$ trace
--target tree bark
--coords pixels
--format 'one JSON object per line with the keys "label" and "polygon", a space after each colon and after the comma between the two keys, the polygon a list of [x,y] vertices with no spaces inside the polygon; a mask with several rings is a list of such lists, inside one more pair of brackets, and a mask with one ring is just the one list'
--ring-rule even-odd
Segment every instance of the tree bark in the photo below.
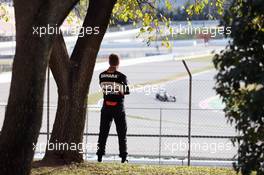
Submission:
{"label": "tree bark", "polygon": [[[99,27],[100,33],[97,35],[86,35],[83,37],[79,37],[70,59],[69,63],[63,63],[69,61],[67,56],[60,57],[67,54],[58,53],[59,48],[65,48],[65,44],[63,38],[56,40],[57,44],[56,45],[57,49],[53,48],[50,65],[53,74],[58,87],[58,93],[59,95],[57,112],[50,141],[49,144],[64,143],[69,145],[73,144],[77,145],[82,143],[87,105],[87,96],[92,77],[98,51],[99,51],[100,45],[105,34],[111,16],[112,10],[117,0],[90,0],[88,11],[83,24],[83,28],[90,27]],[[50,164],[66,164],[74,162],[83,162],[82,149],[72,150],[49,150],[47,149],[44,157],[43,162]],[[58,68],[57,66],[61,66],[60,61],[68,68]],[[68,76],[63,79],[62,76]],[[68,52],[65,49],[64,52]],[[58,61],[51,61],[56,60]]]}
{"label": "tree bark", "polygon": [[60,26],[62,22],[78,0],[70,0],[66,2],[62,0],[46,0],[48,1],[31,0],[25,1],[15,0],[14,3],[15,7],[16,27],[17,36],[16,45],[16,52],[13,65],[11,87],[3,125],[0,137],[0,175],[13,175],[17,174],[24,175],[30,174],[31,163],[34,155],[33,145],[36,144],[42,120],[42,110],[46,68],[51,52],[53,37],[55,35],[46,35],[42,37],[33,34],[33,27],[50,25],[51,26]]}
{"label": "tree bark", "polygon": [[[52,50],[51,59],[50,57],[49,67],[50,67],[58,89],[58,101],[56,115],[54,125],[49,143],[58,143],[57,139],[63,137],[65,123],[69,115],[70,103],[70,66],[70,61],[66,46],[64,39],[62,35],[58,35],[55,39]],[[43,160],[39,163],[42,165],[61,165],[67,163],[63,159],[61,150],[48,150],[48,146]]]}

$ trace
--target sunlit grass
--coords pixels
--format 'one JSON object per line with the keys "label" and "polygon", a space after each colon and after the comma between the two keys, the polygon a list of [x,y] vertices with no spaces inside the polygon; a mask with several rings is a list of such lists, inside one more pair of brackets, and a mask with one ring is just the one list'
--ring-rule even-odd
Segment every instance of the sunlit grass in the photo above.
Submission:
{"label": "sunlit grass", "polygon": [[220,168],[198,167],[175,166],[155,165],[140,165],[130,164],[108,163],[86,163],[82,164],[78,164],[67,166],[58,167],[54,167],[36,168],[32,169],[32,175],[236,175],[236,172],[230,168]]}

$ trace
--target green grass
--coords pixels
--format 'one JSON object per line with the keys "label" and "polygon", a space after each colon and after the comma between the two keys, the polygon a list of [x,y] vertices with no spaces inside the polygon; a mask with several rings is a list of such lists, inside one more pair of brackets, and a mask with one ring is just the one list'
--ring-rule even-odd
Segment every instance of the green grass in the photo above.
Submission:
{"label": "green grass", "polygon": [[13,63],[13,59],[0,59],[0,65],[11,65]]}
{"label": "green grass", "polygon": [[186,60],[187,61],[203,62],[205,62],[212,63],[213,59],[213,55],[207,55],[209,56],[204,56],[193,58]]}
{"label": "green grass", "polygon": [[77,164],[68,166],[55,167],[33,168],[32,171],[32,175],[236,175],[235,171],[231,169],[227,168],[219,168],[197,167],[176,166],[154,165],[140,165],[130,164],[108,163],[85,163],[81,164]]}
{"label": "green grass", "polygon": [[101,91],[97,92],[96,92],[88,95],[88,105],[92,105],[97,104],[98,101],[103,98],[103,95]]}
{"label": "green grass", "polygon": [[[145,85],[152,85],[164,83],[170,81],[176,80],[184,77],[188,75],[187,73],[179,73],[177,74],[168,76],[164,78],[156,80],[151,81],[147,81],[143,83],[138,84],[135,86],[141,86],[141,87]],[[191,73],[193,74],[198,73],[209,70],[213,69],[213,66],[211,65],[207,66],[201,68],[193,69]]]}

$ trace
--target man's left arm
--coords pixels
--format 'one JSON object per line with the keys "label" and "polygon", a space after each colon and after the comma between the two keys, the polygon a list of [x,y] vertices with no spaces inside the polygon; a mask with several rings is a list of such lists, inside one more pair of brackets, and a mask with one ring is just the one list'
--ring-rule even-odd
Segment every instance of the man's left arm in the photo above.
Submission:
{"label": "man's left arm", "polygon": [[130,94],[130,92],[128,84],[127,78],[128,77],[124,76],[124,83],[123,81],[124,85],[124,95],[126,95]]}

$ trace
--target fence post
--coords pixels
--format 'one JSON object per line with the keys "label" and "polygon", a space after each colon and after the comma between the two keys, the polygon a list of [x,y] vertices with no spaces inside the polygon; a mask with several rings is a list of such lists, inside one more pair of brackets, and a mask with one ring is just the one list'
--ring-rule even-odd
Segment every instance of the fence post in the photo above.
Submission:
{"label": "fence post", "polygon": [[159,164],[161,164],[161,143],[162,129],[162,108],[160,108],[160,118],[159,133]]}
{"label": "fence post", "polygon": [[189,111],[188,126],[188,166],[190,166],[191,152],[191,119],[192,103],[192,75],[185,61],[186,60],[182,60],[183,63],[187,72],[188,72],[189,78]]}
{"label": "fence post", "polygon": [[85,125],[85,156],[87,160],[88,154],[87,146],[88,144],[88,137],[87,139],[88,135],[88,117],[89,113],[88,115],[89,109],[89,108],[90,107],[86,106],[87,110],[86,111],[86,117],[85,122],[86,120]]}
{"label": "fence post", "polygon": [[48,65],[47,72],[47,145],[49,141],[49,129],[50,131],[49,127],[50,111],[49,112],[50,108],[49,110],[50,104],[50,70]]}

